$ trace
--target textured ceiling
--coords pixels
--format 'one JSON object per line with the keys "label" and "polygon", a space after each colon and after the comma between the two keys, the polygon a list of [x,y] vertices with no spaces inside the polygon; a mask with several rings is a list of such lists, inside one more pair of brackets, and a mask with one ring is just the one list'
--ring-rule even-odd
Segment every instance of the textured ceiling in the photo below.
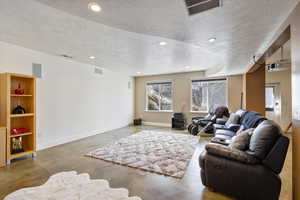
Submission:
{"label": "textured ceiling", "polygon": [[[177,72],[185,70],[184,66],[188,65],[192,67],[188,71],[208,69],[211,75],[220,74],[235,74],[244,72],[251,61],[251,57],[260,49],[265,49],[264,45],[268,44],[279,26],[299,0],[223,0],[223,7],[214,9],[191,17],[188,16],[183,0],[95,0],[102,8],[101,13],[94,13],[87,9],[88,0],[14,0],[13,5],[11,0],[0,0],[0,40],[56,55],[65,54],[73,56],[75,60],[88,63],[94,62],[98,66],[115,70],[127,71],[133,75],[138,71],[144,75]],[[217,41],[211,45],[207,40],[211,37],[217,37]],[[167,41],[169,45],[163,46],[157,45],[161,41]],[[90,54],[97,57],[93,62],[87,58]]]}

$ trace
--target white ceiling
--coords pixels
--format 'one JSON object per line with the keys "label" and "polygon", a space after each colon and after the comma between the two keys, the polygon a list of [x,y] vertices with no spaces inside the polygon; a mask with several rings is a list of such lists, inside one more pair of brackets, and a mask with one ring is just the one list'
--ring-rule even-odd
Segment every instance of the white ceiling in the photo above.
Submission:
{"label": "white ceiling", "polygon": [[[94,13],[87,9],[88,0],[0,0],[0,40],[23,46],[55,55],[66,54],[73,56],[74,60],[87,63],[92,63],[98,66],[114,70],[127,71],[134,76],[138,71],[145,75],[177,72],[184,71],[208,70],[212,75],[221,74],[236,74],[244,72],[248,66],[253,55],[257,53],[258,49],[264,49],[281,23],[282,23],[299,0],[223,0],[223,6],[191,17],[188,16],[183,0],[92,0],[99,3],[103,10],[99,13]],[[217,41],[212,44],[207,41],[211,37],[217,37]],[[165,41],[169,44],[165,46],[157,45],[161,41]],[[92,55],[97,57],[93,62],[87,58]],[[185,70],[186,64],[192,67]]]}

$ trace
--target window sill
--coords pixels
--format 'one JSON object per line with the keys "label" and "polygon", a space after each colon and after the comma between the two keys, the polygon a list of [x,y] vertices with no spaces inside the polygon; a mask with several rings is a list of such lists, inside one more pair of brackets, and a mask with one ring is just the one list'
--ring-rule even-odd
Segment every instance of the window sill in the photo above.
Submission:
{"label": "window sill", "polygon": [[195,114],[209,114],[208,111],[190,111],[190,113]]}
{"label": "window sill", "polygon": [[174,111],[173,110],[169,111],[153,111],[155,110],[151,111],[152,110],[148,111],[150,110],[144,110],[144,112],[157,113],[173,113]]}

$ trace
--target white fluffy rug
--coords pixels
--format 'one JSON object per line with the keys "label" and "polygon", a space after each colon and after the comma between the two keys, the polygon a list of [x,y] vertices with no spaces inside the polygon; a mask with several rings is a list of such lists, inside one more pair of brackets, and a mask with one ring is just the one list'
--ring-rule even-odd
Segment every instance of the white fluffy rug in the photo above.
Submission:
{"label": "white fluffy rug", "polygon": [[94,150],[86,155],[89,156],[111,162],[127,166],[161,174],[178,178],[182,178],[198,143],[198,138],[191,135],[170,133],[170,132],[147,131],[143,131],[125,138],[123,138],[113,144]]}
{"label": "white fluffy rug", "polygon": [[69,172],[64,172],[56,174],[50,177],[48,181],[43,185],[36,187],[22,189],[15,192],[7,196],[4,200],[143,200],[138,197],[128,197],[129,193],[127,189],[119,188],[121,189],[114,189],[110,188],[108,181],[104,180],[91,180],[88,174],[78,174],[74,171]]}

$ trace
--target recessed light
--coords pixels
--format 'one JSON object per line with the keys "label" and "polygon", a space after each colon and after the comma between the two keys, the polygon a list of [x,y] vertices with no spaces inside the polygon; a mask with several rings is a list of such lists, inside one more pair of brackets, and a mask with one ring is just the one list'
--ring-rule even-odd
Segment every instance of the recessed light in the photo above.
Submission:
{"label": "recessed light", "polygon": [[137,74],[141,74],[141,72],[137,72]]}
{"label": "recessed light", "polygon": [[207,40],[211,43],[215,42],[216,40],[216,38],[214,37],[210,38]]}
{"label": "recessed light", "polygon": [[95,59],[97,57],[93,56],[89,56],[89,59]]}
{"label": "recessed light", "polygon": [[168,43],[163,41],[158,44],[161,46],[163,46],[168,45],[166,44]]}
{"label": "recessed light", "polygon": [[93,11],[96,12],[100,12],[101,11],[101,7],[95,2],[91,2],[88,4],[88,8]]}
{"label": "recessed light", "polygon": [[186,69],[190,69],[190,66],[185,66]]}

